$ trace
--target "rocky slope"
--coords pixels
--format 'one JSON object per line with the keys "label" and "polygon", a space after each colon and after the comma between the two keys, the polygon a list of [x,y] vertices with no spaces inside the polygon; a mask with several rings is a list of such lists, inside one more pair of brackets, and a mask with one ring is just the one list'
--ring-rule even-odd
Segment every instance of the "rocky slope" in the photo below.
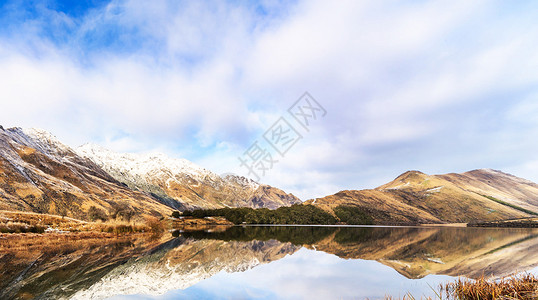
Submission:
{"label": "rocky slope", "polygon": [[102,211],[109,216],[116,216],[120,215],[124,217],[151,215],[167,215],[172,211],[168,206],[163,205],[147,194],[132,190],[119,182],[91,161],[78,155],[70,148],[59,141],[52,135],[42,130],[14,128],[6,129],[1,128],[0,133],[0,210],[12,210],[54,214],[82,219],[88,219],[88,212],[92,206]]}
{"label": "rocky slope", "polygon": [[305,202],[312,204],[331,212],[333,208],[339,205],[359,206],[366,213],[372,216],[375,222],[383,224],[392,223],[465,223],[473,221],[489,221],[516,218],[529,217],[538,211],[538,185],[529,181],[498,171],[487,169],[481,169],[460,174],[428,175],[418,171],[409,171],[399,176],[391,182],[372,190],[359,190],[342,191],[334,195]]}
{"label": "rocky slope", "polygon": [[95,145],[85,145],[75,150],[62,143],[55,137],[46,131],[35,129],[12,128],[8,129],[0,128],[0,210],[13,210],[55,214],[88,220],[90,207],[95,207],[107,216],[129,219],[133,216],[142,217],[146,215],[169,215],[173,209],[233,207],[267,207],[272,209],[301,202],[298,198],[271,186],[263,185],[246,178],[232,175],[222,177],[183,159],[173,159],[161,154],[149,155],[127,154],[118,154]]}
{"label": "rocky slope", "polygon": [[453,173],[437,176],[469,191],[504,201],[515,206],[523,208],[534,212],[538,212],[538,184],[532,182],[503,172],[490,169],[482,169],[480,170],[475,170],[461,174]]}
{"label": "rocky slope", "polygon": [[182,210],[196,208],[247,207],[257,208],[264,207],[273,209],[301,202],[298,198],[279,189],[266,185],[262,185],[248,178],[232,175],[220,176],[185,159],[174,159],[162,154],[138,154],[116,153],[99,146],[91,144],[87,144],[75,149],[79,155],[89,158],[117,180],[133,189],[150,193],[166,205]]}

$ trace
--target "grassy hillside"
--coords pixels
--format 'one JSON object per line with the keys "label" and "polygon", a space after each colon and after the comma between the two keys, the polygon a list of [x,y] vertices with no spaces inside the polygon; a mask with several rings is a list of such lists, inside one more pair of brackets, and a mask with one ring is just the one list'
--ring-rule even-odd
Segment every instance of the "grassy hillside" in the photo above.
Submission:
{"label": "grassy hillside", "polygon": [[84,220],[91,221],[93,216],[97,216],[101,219],[119,219],[130,222],[131,218],[142,220],[148,216],[159,216],[169,215],[173,209],[160,203],[149,195],[128,188],[117,181],[92,162],[76,155],[71,149],[66,146],[55,142],[32,140],[18,129],[10,129],[0,132],[0,210],[21,211],[64,216]]}
{"label": "grassy hillside", "polygon": [[[335,207],[346,206],[355,207],[370,217],[375,224],[413,224],[436,223],[464,223],[480,221],[484,222],[527,217],[535,215],[538,210],[538,187],[533,183],[502,172],[490,170],[477,170],[461,174],[428,175],[418,171],[409,171],[399,176],[394,180],[375,189],[369,190],[350,190],[342,191],[334,195],[307,201],[306,204],[312,204],[336,215]],[[502,200],[491,195],[502,195]]]}

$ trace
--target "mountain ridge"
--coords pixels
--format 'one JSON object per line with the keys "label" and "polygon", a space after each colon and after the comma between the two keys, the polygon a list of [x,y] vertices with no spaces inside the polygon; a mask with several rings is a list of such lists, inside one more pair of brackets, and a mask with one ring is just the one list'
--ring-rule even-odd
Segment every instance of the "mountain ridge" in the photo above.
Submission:
{"label": "mountain ridge", "polygon": [[162,154],[140,154],[118,153],[91,144],[87,144],[76,149],[78,154],[91,160],[101,167],[117,180],[132,188],[153,194],[168,205],[181,210],[200,208],[245,207],[259,208],[267,207],[272,209],[293,204],[300,203],[300,199],[277,188],[271,186],[258,183],[251,179],[245,177],[229,174],[223,177],[207,169],[200,167],[185,159],[174,159]]}
{"label": "mountain ridge", "polygon": [[429,175],[416,170],[404,172],[393,180],[374,189],[356,190],[345,190],[322,198],[310,199],[304,203],[315,205],[330,212],[334,213],[333,209],[339,205],[360,207],[367,214],[371,215],[376,223],[385,224],[414,223],[467,223],[473,221],[488,221],[528,217],[538,213],[538,185],[532,182],[501,171],[489,169],[478,169],[462,173],[452,173],[437,175]]}
{"label": "mountain ridge", "polygon": [[[170,214],[172,210],[186,210],[231,207],[274,208],[302,203],[300,199],[275,187],[258,183],[251,179],[233,174],[217,174],[185,159],[172,158],[162,154],[146,154],[118,153],[94,144],[86,144],[75,149],[64,144],[52,134],[41,129],[4,128],[0,128],[0,210],[14,210],[47,213],[84,219],[88,219],[89,208],[94,207],[109,216],[127,218],[147,215],[162,216]],[[303,202],[321,208],[335,215],[334,208],[338,206],[357,206],[377,224],[409,224],[485,222],[529,217],[538,214],[538,184],[498,170],[488,169],[479,169],[466,172],[429,175],[417,170],[404,172],[391,181],[373,189],[359,190],[344,190],[335,194]]]}
{"label": "mountain ridge", "polygon": [[79,156],[68,147],[50,135],[38,130],[17,128],[11,128],[0,131],[0,209],[54,214],[82,219],[88,219],[88,211],[92,207],[110,214],[122,214],[130,216],[139,215],[166,215],[172,210],[160,204],[149,196],[126,188],[92,162]]}
{"label": "mountain ridge", "polygon": [[[1,127],[0,132],[0,210],[8,210],[47,213],[87,220],[91,208],[100,218],[104,215],[115,218],[119,216],[128,220],[133,217],[170,215],[173,209],[232,207],[263,207],[274,208],[301,202],[298,198],[279,189],[266,185],[258,184],[250,179],[234,176],[222,177],[185,159],[173,159],[161,154],[138,155],[134,154],[122,154],[123,159],[115,164],[96,162],[76,149],[67,146],[49,132],[39,129],[25,129],[17,127],[5,129]],[[135,184],[135,178],[142,178],[147,174],[154,177],[155,190],[143,188]],[[171,180],[170,174],[179,176],[183,180]],[[98,150],[105,153],[114,153],[102,147]],[[178,197],[172,192],[183,193],[185,197]],[[141,158],[142,162],[137,169],[136,160]],[[126,176],[133,180],[121,180]],[[135,164],[128,164],[129,158]]]}

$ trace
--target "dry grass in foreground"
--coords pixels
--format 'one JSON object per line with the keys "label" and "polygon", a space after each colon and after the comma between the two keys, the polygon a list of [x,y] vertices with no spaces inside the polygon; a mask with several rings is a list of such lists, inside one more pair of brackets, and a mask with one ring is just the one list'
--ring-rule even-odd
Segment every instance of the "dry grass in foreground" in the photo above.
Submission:
{"label": "dry grass in foreground", "polygon": [[525,300],[538,299],[538,277],[531,274],[516,274],[502,278],[498,280],[491,279],[487,279],[483,277],[476,280],[459,278],[458,280],[441,285],[437,291],[431,289],[436,293],[436,297],[416,298],[409,293],[402,298],[395,298],[391,296],[386,296],[384,300],[396,300],[394,299],[409,300],[423,299],[430,300],[506,300],[520,299]]}
{"label": "dry grass in foreground", "polygon": [[156,234],[175,229],[186,230],[191,230],[210,229],[214,226],[221,225],[232,225],[234,224],[222,218],[214,217],[209,217],[201,219],[192,218],[188,217],[184,218],[171,218],[161,219],[151,216],[147,216],[134,219],[128,222],[123,220],[113,219],[109,219],[105,221],[98,220],[92,222],[79,220],[72,218],[59,216],[55,215],[13,211],[4,211],[0,210],[0,234],[39,233],[75,233],[80,232],[111,233],[121,235],[135,233],[149,233]]}
{"label": "dry grass in foreground", "polygon": [[449,297],[446,299],[452,299],[471,300],[478,299],[482,300],[495,299],[538,299],[538,278],[531,274],[521,274],[519,275],[514,275],[497,280],[488,280],[484,278],[480,278],[476,280],[464,279],[459,278],[456,282],[449,283],[444,286],[444,290]]}
{"label": "dry grass in foreground", "polygon": [[0,234],[5,233],[33,233],[56,232],[99,232],[119,234],[142,233],[156,233],[163,232],[165,227],[162,221],[155,217],[148,216],[141,220],[128,222],[120,220],[113,220],[90,222],[64,217],[46,214],[41,214],[24,212],[0,211]]}

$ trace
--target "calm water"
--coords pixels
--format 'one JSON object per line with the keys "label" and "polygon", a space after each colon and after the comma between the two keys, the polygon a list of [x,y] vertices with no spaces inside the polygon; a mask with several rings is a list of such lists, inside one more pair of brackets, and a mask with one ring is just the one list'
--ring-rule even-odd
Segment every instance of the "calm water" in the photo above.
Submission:
{"label": "calm water", "polygon": [[459,276],[474,278],[483,275],[497,277],[523,271],[538,273],[538,229],[359,227],[303,227],[233,227],[226,230],[222,228],[210,231],[179,232],[158,238],[137,238],[106,240],[57,242],[54,247],[37,247],[38,241],[33,241],[11,252],[4,243],[0,259],[1,298],[143,299],[377,299],[387,296],[400,297],[410,293],[417,299],[423,296],[434,296],[439,284],[450,281]]}

